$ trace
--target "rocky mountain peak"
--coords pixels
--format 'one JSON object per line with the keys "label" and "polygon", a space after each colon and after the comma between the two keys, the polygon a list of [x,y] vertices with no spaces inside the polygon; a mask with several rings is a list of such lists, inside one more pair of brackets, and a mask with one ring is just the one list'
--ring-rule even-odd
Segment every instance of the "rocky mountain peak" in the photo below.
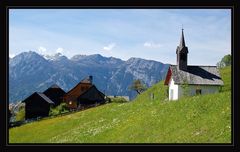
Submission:
{"label": "rocky mountain peak", "polygon": [[134,79],[141,79],[148,87],[164,78],[168,67],[160,62],[138,58],[131,58],[126,61],[112,57],[105,57],[99,54],[87,55],[75,55],[70,59],[59,53],[49,56],[42,56],[32,51],[28,52],[24,52],[11,59],[9,69],[9,92],[10,102],[15,102],[24,99],[36,91],[40,92],[48,88],[54,84],[58,84],[63,90],[67,91],[74,87],[79,81],[88,75],[92,75],[94,78],[94,83],[100,91],[105,93],[107,95],[122,95],[129,96],[131,99],[135,97],[136,93],[128,89],[128,88]]}
{"label": "rocky mountain peak", "polygon": [[23,52],[17,55],[10,60],[10,66],[13,66],[19,64],[26,64],[34,62],[38,61],[36,62],[40,63],[38,62],[43,62],[44,60],[44,58],[40,55],[37,53],[33,51],[29,51],[27,52]]}
{"label": "rocky mountain peak", "polygon": [[55,53],[57,54],[49,55],[43,55],[43,57],[47,60],[52,60],[50,61],[54,60],[56,61],[57,60],[64,60],[69,59],[67,57],[60,53]]}
{"label": "rocky mountain peak", "polygon": [[88,55],[74,55],[71,59],[71,60],[76,61],[78,61],[86,57]]}

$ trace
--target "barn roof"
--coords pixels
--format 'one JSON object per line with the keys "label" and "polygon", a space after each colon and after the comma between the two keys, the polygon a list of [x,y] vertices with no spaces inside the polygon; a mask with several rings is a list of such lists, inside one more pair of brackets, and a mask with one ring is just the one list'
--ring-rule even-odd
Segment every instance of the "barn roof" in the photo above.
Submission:
{"label": "barn roof", "polygon": [[57,90],[61,91],[63,93],[67,93],[65,91],[56,84],[54,84],[51,86],[43,92],[44,94],[51,90],[55,90],[53,91]]}
{"label": "barn roof", "polygon": [[34,92],[33,94],[28,97],[23,101],[21,102],[25,102],[34,95],[35,95],[35,94],[43,99],[45,99],[43,100],[51,104],[53,104],[55,103],[44,94],[39,92]]}
{"label": "barn roof", "polygon": [[61,98],[67,93],[57,85],[55,84],[53,85],[43,92],[44,96],[45,95],[54,102],[56,106],[60,104],[61,102]]}
{"label": "barn roof", "polygon": [[216,66],[189,66],[187,67],[187,71],[179,70],[177,67],[177,65],[171,65],[169,68],[170,71],[171,69],[171,75],[176,85],[177,84],[182,84],[185,82],[189,83],[187,84],[200,85],[223,85],[223,81],[222,80],[219,72]]}
{"label": "barn roof", "polygon": [[36,93],[40,96],[46,101],[51,104],[53,104],[55,103],[44,94],[39,92]]}
{"label": "barn roof", "polygon": [[82,93],[78,98],[78,99],[81,98],[86,98],[90,100],[97,100],[97,97],[93,95],[93,94],[97,92],[103,99],[105,96],[102,92],[97,89],[95,85],[92,85],[89,89]]}
{"label": "barn roof", "polygon": [[[92,76],[87,76],[89,77],[86,77],[83,79],[75,86],[66,93],[66,95],[68,95],[75,91],[76,90],[78,90],[81,86],[83,84],[92,85]],[[77,91],[78,93],[77,92],[78,96],[82,94],[82,92],[81,91]]]}
{"label": "barn roof", "polygon": [[53,85],[48,88],[60,88],[61,89],[57,84],[53,84]]}
{"label": "barn roof", "polygon": [[79,82],[81,83],[92,83],[92,76],[88,76],[86,77]]}

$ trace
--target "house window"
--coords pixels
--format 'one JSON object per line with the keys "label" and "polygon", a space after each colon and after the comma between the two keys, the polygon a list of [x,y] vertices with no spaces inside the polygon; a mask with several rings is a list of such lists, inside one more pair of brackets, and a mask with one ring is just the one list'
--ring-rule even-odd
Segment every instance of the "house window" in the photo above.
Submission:
{"label": "house window", "polygon": [[201,95],[201,89],[196,89],[196,95]]}

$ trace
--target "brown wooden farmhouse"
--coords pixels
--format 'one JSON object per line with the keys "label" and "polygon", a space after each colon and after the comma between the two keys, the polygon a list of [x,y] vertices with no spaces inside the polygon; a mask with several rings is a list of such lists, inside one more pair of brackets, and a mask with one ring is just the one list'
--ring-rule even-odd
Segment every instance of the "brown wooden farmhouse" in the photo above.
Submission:
{"label": "brown wooden farmhouse", "polygon": [[71,109],[77,109],[91,105],[104,103],[105,101],[105,95],[97,89],[95,85],[92,84],[92,76],[89,76],[79,82],[76,86],[65,94],[63,98],[63,101],[67,103],[68,107]]}

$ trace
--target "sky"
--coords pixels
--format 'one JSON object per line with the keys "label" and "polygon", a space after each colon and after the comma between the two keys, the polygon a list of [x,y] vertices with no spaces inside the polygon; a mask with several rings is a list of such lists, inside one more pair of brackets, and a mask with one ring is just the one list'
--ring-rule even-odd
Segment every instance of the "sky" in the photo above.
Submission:
{"label": "sky", "polygon": [[86,55],[95,54],[100,54],[107,57],[115,57],[123,60],[127,60],[132,57],[136,57],[141,58],[158,61],[163,63],[176,64],[176,49],[180,41],[182,26],[184,30],[185,42],[188,49],[188,64],[195,65],[215,65],[225,54],[231,54],[231,9],[10,9],[9,14],[9,56],[13,57],[22,52],[30,51],[34,51],[40,54],[46,54],[51,55],[57,53],[61,53],[69,58],[78,54]]}

